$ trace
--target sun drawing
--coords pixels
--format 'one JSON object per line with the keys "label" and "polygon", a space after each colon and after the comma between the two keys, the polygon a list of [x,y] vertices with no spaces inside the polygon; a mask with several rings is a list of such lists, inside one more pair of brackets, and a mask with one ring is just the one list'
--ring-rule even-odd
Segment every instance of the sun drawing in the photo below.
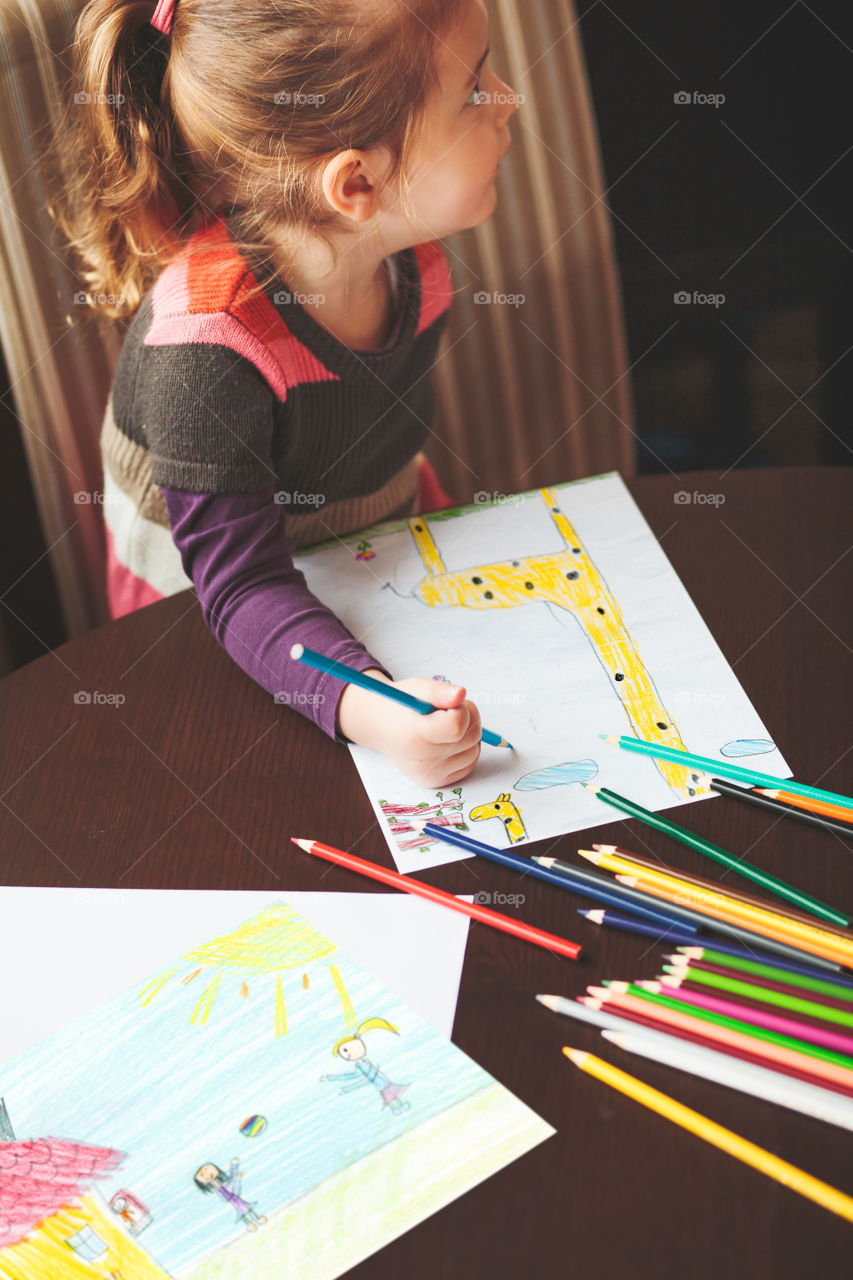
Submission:
{"label": "sun drawing", "polygon": [[[194,1006],[189,1020],[192,1025],[205,1025],[212,1012],[223,979],[238,979],[241,998],[249,997],[250,978],[274,974],[274,1024],[276,1037],[286,1034],[287,1025],[282,974],[286,971],[305,966],[334,952],[336,945],[319,933],[290,907],[284,904],[272,904],[237,928],[185,954],[180,962],[148,983],[138,995],[144,1008],[174,979],[187,986],[204,974],[208,979]],[[300,981],[300,989],[307,989],[306,973]]]}

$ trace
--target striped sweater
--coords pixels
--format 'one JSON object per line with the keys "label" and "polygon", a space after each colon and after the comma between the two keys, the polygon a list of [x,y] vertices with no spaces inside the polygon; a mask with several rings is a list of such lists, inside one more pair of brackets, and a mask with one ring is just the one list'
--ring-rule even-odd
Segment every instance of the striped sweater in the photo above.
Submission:
{"label": "striped sweater", "polygon": [[113,617],[194,585],[207,624],[238,664],[261,685],[335,735],[340,683],[289,660],[289,648],[297,640],[363,670],[380,665],[309,591],[292,558],[294,549],[389,518],[449,504],[421,451],[432,421],[433,397],[430,374],[451,301],[450,276],[438,242],[403,250],[387,260],[396,298],[396,320],[391,338],[380,351],[355,351],[332,337],[281,279],[262,289],[230,237],[228,219],[219,217],[194,234],[183,254],[167,265],[133,317],[119,359],[101,436],[110,607]]}

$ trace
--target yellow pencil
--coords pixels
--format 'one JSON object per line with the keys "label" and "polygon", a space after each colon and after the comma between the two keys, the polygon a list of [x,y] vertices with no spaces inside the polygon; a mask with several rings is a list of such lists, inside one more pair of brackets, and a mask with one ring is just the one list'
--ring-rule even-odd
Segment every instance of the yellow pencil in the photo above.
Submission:
{"label": "yellow pencil", "polygon": [[[719,883],[687,872],[681,868],[671,868],[619,848],[599,845],[596,850],[577,849],[579,856],[599,867],[618,873],[633,875],[643,875],[651,872],[657,875],[673,877],[688,884],[709,890],[724,891]],[[765,908],[786,919],[792,919],[845,940],[853,941],[850,932],[826,923],[816,924],[814,916],[790,907],[768,901],[728,885],[724,892],[726,896],[743,903]]]}
{"label": "yellow pencil", "polygon": [[[625,875],[697,896],[707,895],[708,900],[736,907],[744,912],[755,912],[763,918],[778,922],[785,928],[841,946],[848,946],[853,954],[853,936],[850,932],[823,926],[784,911],[777,911],[774,906],[756,899],[729,892],[713,883],[703,884],[680,875],[677,871],[627,864],[615,870],[617,875]],[[615,869],[603,863],[607,869]]]}
{"label": "yellow pencil", "polygon": [[848,966],[853,965],[853,938],[830,933],[731,898],[719,891],[704,890],[700,887],[643,869],[642,874],[635,873],[631,876],[617,875],[617,881],[627,886],[644,890],[664,899],[692,906],[708,914],[748,926],[756,931],[785,941]]}
{"label": "yellow pencil", "polygon": [[838,945],[836,941],[812,935],[801,935],[789,930],[784,922],[742,912],[727,903],[719,896],[710,895],[707,899],[701,900],[681,888],[669,887],[658,882],[637,877],[616,876],[617,881],[646,892],[662,900],[683,905],[692,905],[704,914],[784,943],[847,967],[853,965],[850,950]]}
{"label": "yellow pencil", "polygon": [[848,1221],[853,1222],[853,1198],[747,1140],[590,1053],[564,1046],[563,1052],[576,1066],[674,1123]]}

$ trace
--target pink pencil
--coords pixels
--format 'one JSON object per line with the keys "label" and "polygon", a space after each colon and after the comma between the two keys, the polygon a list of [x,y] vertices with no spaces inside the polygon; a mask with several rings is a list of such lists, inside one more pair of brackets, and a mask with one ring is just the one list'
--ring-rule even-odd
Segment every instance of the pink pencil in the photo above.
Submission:
{"label": "pink pencil", "polygon": [[853,1039],[795,1020],[756,1010],[748,1006],[672,985],[667,980],[668,974],[659,979],[662,987],[668,995],[719,1014],[748,1022],[775,1032],[815,1043],[853,1057]]}

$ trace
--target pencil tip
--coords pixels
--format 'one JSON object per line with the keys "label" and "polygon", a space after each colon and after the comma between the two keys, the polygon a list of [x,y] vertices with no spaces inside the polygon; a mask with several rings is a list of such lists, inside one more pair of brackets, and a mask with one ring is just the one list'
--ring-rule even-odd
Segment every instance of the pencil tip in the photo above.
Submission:
{"label": "pencil tip", "polygon": [[311,852],[314,842],[310,840],[306,840],[301,838],[291,837],[292,842],[307,852]]}
{"label": "pencil tip", "polygon": [[602,787],[591,783],[584,783],[583,785],[585,789],[594,794],[598,794]]}
{"label": "pencil tip", "polygon": [[553,1011],[557,1011],[560,997],[548,994],[537,994],[535,999],[548,1008]]}
{"label": "pencil tip", "polygon": [[603,909],[584,910],[580,913],[586,917],[586,918],[597,925],[602,925],[605,913]]}
{"label": "pencil tip", "polygon": [[304,648],[302,644],[295,644],[291,647],[290,654],[291,658],[298,661],[303,656]]}
{"label": "pencil tip", "polygon": [[534,855],[531,860],[544,867],[549,869],[552,868],[556,860],[554,857]]}
{"label": "pencil tip", "polygon": [[577,1066],[582,1067],[590,1055],[586,1051],[578,1050],[564,1045],[562,1052]]}

